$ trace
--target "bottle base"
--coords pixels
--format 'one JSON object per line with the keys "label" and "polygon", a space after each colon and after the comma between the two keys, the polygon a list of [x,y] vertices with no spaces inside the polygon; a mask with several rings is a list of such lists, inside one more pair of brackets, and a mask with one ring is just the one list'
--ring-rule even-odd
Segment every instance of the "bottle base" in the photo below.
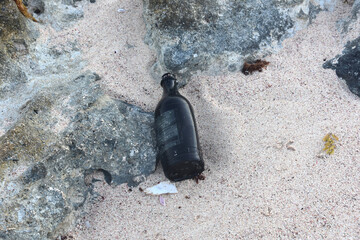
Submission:
{"label": "bottle base", "polygon": [[188,179],[192,179],[200,174],[204,171],[204,162],[198,159],[190,160],[191,159],[187,160],[182,160],[174,164],[169,165],[162,162],[163,169],[166,177],[172,181],[180,181]]}

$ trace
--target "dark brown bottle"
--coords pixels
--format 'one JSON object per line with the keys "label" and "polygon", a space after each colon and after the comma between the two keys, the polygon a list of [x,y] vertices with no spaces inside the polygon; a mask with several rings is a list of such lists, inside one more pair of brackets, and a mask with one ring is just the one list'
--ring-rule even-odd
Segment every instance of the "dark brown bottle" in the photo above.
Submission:
{"label": "dark brown bottle", "polygon": [[155,110],[155,125],[158,151],[157,160],[161,162],[164,172],[167,178],[173,181],[179,181],[196,177],[198,175],[204,170],[204,163],[200,151],[200,147],[198,139],[197,130],[193,110],[188,100],[178,92],[177,82],[174,76],[168,73],[162,76],[161,85],[163,89],[163,95]]}

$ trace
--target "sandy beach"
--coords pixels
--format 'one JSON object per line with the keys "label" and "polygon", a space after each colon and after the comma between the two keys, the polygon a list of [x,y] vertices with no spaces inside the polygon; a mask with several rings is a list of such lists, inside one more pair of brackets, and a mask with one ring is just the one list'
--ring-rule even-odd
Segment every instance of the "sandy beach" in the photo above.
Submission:
{"label": "sandy beach", "polygon": [[[95,191],[99,193],[99,197],[88,202],[85,215],[67,235],[79,240],[98,239],[261,239],[356,239],[360,238],[360,150],[359,123],[360,99],[349,91],[344,81],[338,78],[333,70],[322,68],[323,63],[341,53],[347,41],[352,40],[360,35],[360,20],[352,24],[348,34],[341,34],[337,27],[337,20],[349,17],[351,6],[340,1],[334,11],[320,12],[308,28],[298,31],[293,37],[286,39],[275,53],[264,58],[271,63],[266,70],[246,76],[239,72],[226,75],[210,76],[205,73],[195,77],[180,91],[193,104],[206,168],[204,172],[205,180],[198,183],[191,180],[176,183],[178,194],[164,195],[166,206],[160,205],[158,196],[146,195],[142,190],[166,179],[160,167],[140,185],[132,188],[124,184],[117,187],[108,186],[105,182],[95,182]],[[101,75],[101,85],[110,96],[139,106],[148,111],[154,111],[162,93],[159,83],[151,77],[150,69],[156,58],[155,54],[144,42],[146,31],[142,15],[142,0],[103,0],[86,6],[84,18],[68,29],[58,32],[44,32],[38,41],[46,40],[55,43],[66,40],[77,41],[87,63],[85,68]],[[330,156],[321,151],[324,146],[323,137],[330,132],[339,136],[334,154]]]}

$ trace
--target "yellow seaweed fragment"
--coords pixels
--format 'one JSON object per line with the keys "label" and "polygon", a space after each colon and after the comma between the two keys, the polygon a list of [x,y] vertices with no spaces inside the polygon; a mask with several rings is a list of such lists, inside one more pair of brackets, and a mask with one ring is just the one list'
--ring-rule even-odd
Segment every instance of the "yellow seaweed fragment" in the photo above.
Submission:
{"label": "yellow seaweed fragment", "polygon": [[332,136],[335,140],[339,141],[339,138],[334,134],[332,134]]}
{"label": "yellow seaweed fragment", "polygon": [[330,137],[331,133],[328,133],[328,135],[327,133],[323,139],[324,142],[328,141],[329,137]]}
{"label": "yellow seaweed fragment", "polygon": [[328,154],[331,155],[334,153],[334,149],[336,148],[335,144],[335,140],[338,141],[339,141],[339,139],[335,134],[329,133],[328,134],[327,133],[323,139],[324,143],[325,142],[323,150],[324,151]]}
{"label": "yellow seaweed fragment", "polygon": [[22,14],[23,15],[27,18],[30,19],[35,22],[39,22],[28,12],[28,10],[24,4],[23,5],[23,0],[14,0],[19,10]]}

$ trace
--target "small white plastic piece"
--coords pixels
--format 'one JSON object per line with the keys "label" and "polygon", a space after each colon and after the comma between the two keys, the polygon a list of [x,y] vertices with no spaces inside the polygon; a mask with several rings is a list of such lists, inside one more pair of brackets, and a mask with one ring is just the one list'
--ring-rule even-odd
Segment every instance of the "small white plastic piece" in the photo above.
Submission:
{"label": "small white plastic piece", "polygon": [[164,181],[166,182],[162,182],[152,187],[150,187],[144,190],[144,191],[146,194],[157,195],[165,194],[178,193],[176,186],[168,181]]}

